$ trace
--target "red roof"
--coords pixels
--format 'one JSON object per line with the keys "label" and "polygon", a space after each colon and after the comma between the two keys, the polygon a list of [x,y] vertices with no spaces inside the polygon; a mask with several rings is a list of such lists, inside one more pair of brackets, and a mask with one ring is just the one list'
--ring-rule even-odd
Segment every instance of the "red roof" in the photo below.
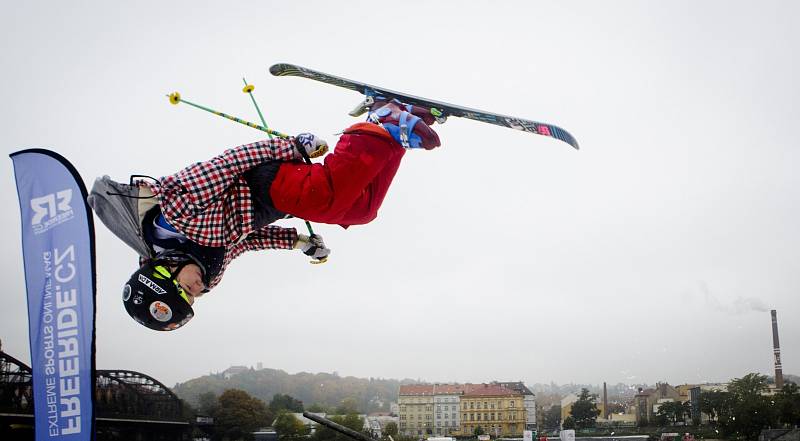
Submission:
{"label": "red roof", "polygon": [[469,385],[470,387],[464,394],[465,397],[474,396],[495,396],[518,395],[520,393],[497,384],[480,384],[478,385]]}
{"label": "red roof", "polygon": [[399,395],[433,395],[433,385],[400,385]]}
{"label": "red roof", "polygon": [[433,394],[460,394],[464,392],[464,385],[456,384],[437,384],[433,386]]}

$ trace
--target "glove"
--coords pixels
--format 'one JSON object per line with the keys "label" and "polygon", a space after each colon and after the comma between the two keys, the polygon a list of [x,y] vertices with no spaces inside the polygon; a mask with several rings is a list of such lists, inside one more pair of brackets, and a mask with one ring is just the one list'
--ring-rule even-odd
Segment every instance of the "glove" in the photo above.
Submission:
{"label": "glove", "polygon": [[301,155],[306,159],[319,157],[325,154],[329,150],[326,141],[310,133],[301,133],[294,138],[295,146]]}
{"label": "glove", "polygon": [[321,236],[316,234],[312,235],[310,237],[302,234],[298,234],[298,240],[295,247],[301,249],[303,253],[317,260],[322,260],[327,258],[332,250],[326,247]]}

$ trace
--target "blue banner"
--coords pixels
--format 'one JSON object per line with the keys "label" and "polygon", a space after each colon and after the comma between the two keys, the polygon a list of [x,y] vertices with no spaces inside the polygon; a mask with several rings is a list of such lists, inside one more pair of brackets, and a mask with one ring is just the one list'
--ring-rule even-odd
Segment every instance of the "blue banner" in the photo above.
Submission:
{"label": "blue banner", "polygon": [[93,221],[86,200],[87,193],[83,182],[76,170],[65,158],[51,151],[40,149],[29,149],[12,154],[21,212],[22,240],[27,294],[36,440],[92,440],[94,436],[94,405],[95,373],[94,340],[95,324],[95,265]]}

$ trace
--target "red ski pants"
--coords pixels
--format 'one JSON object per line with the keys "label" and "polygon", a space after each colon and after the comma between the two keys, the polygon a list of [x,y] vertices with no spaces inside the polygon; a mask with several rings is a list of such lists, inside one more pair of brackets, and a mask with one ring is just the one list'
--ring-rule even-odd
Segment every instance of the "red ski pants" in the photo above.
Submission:
{"label": "red ski pants", "polygon": [[345,131],[332,152],[325,159],[323,164],[286,163],[281,166],[269,190],[275,208],[281,211],[309,221],[346,226],[365,224],[374,220],[400,164],[405,151],[385,130],[369,123],[358,123]]}

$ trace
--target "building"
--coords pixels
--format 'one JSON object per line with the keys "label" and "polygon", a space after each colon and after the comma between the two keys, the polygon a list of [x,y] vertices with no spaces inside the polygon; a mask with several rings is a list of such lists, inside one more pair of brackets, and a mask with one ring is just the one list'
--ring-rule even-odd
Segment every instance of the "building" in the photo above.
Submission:
{"label": "building", "polygon": [[666,383],[657,383],[656,388],[640,390],[634,397],[634,401],[636,420],[637,425],[645,425],[654,421],[654,417],[661,403],[672,401],[681,401],[681,393],[675,388]]}
{"label": "building", "polygon": [[460,411],[460,397],[464,392],[464,385],[439,384],[433,384],[434,406],[434,426],[433,433],[438,436],[446,436],[460,432]]}
{"label": "building", "polygon": [[365,424],[366,428],[370,433],[373,438],[377,439],[381,438],[386,427],[390,422],[399,426],[399,421],[398,417],[393,415],[390,413],[377,412],[369,414],[365,418]]}
{"label": "building", "polygon": [[526,413],[525,420],[525,430],[536,430],[537,426],[535,395],[523,382],[500,382],[499,384],[502,386],[515,391],[523,395],[523,405]]}
{"label": "building", "polygon": [[577,394],[572,393],[562,398],[560,403],[561,405],[561,418],[562,424],[566,417],[571,415],[572,406],[578,399]]}
{"label": "building", "polygon": [[231,378],[233,376],[248,371],[248,368],[245,366],[231,366],[223,372],[223,376],[226,380]]}
{"label": "building", "polygon": [[504,387],[497,383],[468,386],[461,398],[461,435],[472,435],[479,426],[484,432],[495,437],[504,436],[521,437],[525,428],[525,419],[526,415],[522,393]]}
{"label": "building", "polygon": [[404,385],[400,387],[398,396],[399,414],[399,420],[398,433],[409,436],[421,436],[433,434],[434,409],[434,394],[433,385]]}

